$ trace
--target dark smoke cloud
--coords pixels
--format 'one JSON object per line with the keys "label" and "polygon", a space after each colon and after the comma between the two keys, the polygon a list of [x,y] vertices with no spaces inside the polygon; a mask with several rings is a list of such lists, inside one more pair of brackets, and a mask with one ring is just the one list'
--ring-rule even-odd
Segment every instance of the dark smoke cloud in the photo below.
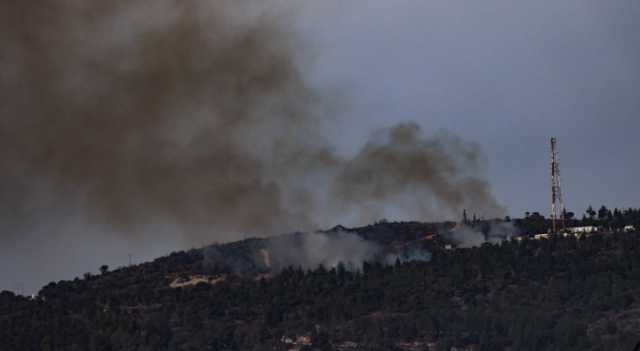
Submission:
{"label": "dark smoke cloud", "polygon": [[[351,161],[334,154],[321,135],[323,100],[305,81],[306,60],[304,46],[294,32],[288,13],[273,11],[273,2],[226,0],[209,1],[145,0],[85,1],[72,0],[0,1],[0,246],[7,250],[38,245],[20,245],[21,240],[36,242],[46,235],[46,242],[60,238],[89,242],[95,238],[117,234],[127,240],[148,240],[157,236],[180,236],[187,245],[235,239],[248,235],[266,235],[331,225],[339,220],[362,223],[384,216],[410,216],[420,220],[455,215],[465,207],[489,217],[503,212],[491,195],[487,183],[478,177],[482,162],[476,147],[444,134],[430,140],[423,139],[416,125],[404,124],[378,135]],[[49,262],[63,251],[34,255]]]}
{"label": "dark smoke cloud", "polygon": [[488,182],[479,176],[484,163],[478,146],[472,143],[467,143],[452,135],[441,133],[430,139],[425,138],[416,124],[408,123],[398,125],[375,136],[360,152],[355,158],[347,162],[338,175],[333,191],[335,198],[346,210],[358,212],[360,208],[366,208],[364,215],[370,218],[373,213],[381,216],[397,208],[411,217],[426,220],[457,219],[464,209],[489,217],[501,216],[505,211],[492,196]]}
{"label": "dark smoke cloud", "polygon": [[97,220],[120,226],[128,226],[164,218],[178,223],[194,233],[212,227],[235,232],[261,230],[267,231],[288,230],[287,224],[304,226],[309,223],[304,211],[290,211],[286,205],[278,171],[296,160],[298,154],[313,155],[303,141],[316,139],[308,134],[314,122],[314,96],[304,83],[295,60],[296,39],[272,17],[239,17],[238,12],[256,8],[256,3],[224,1],[51,1],[37,3],[4,1],[0,8],[2,15],[2,89],[3,103],[0,149],[2,199],[3,209],[15,212],[18,217],[27,216],[33,198],[41,195],[40,183],[53,193],[52,207],[61,199],[79,195]]}

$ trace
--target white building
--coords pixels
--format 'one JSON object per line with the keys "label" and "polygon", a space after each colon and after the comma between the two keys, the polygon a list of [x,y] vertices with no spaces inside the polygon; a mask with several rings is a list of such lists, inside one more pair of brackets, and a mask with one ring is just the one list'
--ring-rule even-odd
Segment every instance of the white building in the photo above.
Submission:
{"label": "white building", "polygon": [[581,227],[573,227],[567,228],[567,231],[574,234],[588,234],[595,233],[599,231],[599,228],[596,226],[585,226]]}
{"label": "white building", "polygon": [[636,231],[636,230],[635,226],[631,225],[628,225],[624,227],[624,232],[628,232],[627,233]]}

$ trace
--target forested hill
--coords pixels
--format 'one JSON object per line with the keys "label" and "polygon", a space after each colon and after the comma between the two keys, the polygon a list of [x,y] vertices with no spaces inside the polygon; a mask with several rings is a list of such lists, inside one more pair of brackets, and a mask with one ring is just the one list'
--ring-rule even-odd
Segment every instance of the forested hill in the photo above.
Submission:
{"label": "forested hill", "polygon": [[[311,270],[289,268],[270,276],[232,274],[223,266],[207,264],[205,249],[175,253],[150,263],[109,271],[105,266],[101,275],[86,275],[84,279],[49,284],[33,299],[0,292],[0,350],[297,350],[450,350],[454,348],[473,350],[633,350],[640,337],[640,233],[620,233],[575,239],[509,241],[499,245],[486,244],[479,248],[450,250],[433,249],[430,262],[398,262],[394,265],[364,264],[361,271],[348,271],[342,266],[332,269],[321,267]],[[399,224],[392,228],[409,236],[412,231]],[[425,228],[415,227],[415,233],[424,233]]]}

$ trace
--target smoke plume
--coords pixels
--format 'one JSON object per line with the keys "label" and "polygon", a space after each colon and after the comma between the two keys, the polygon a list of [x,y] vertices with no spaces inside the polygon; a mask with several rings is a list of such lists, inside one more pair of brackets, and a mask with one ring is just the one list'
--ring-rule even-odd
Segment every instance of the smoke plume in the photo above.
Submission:
{"label": "smoke plume", "polygon": [[246,241],[241,244],[217,245],[204,248],[203,252],[205,266],[212,268],[224,268],[238,274],[247,274],[259,272],[279,272],[288,267],[301,268],[307,270],[322,266],[328,269],[337,267],[341,265],[348,270],[360,270],[364,262],[377,262],[388,265],[394,265],[396,261],[405,262],[429,262],[431,258],[431,253],[415,244],[411,244],[404,247],[391,250],[373,241],[365,240],[356,233],[343,231],[300,233],[272,237],[267,239]]}
{"label": "smoke plume", "polygon": [[273,1],[199,0],[108,0],[0,1],[0,244],[9,250],[21,240],[82,241],[113,235],[135,241],[179,236],[187,246],[236,239],[249,235],[264,235],[329,226],[341,221],[353,224],[376,220],[383,216],[428,220],[460,213],[463,207],[488,216],[503,214],[486,183],[479,175],[483,164],[477,146],[445,134],[426,140],[415,124],[402,124],[377,134],[353,159],[335,154],[320,131],[323,120],[323,99],[304,79],[309,64],[303,41],[295,33],[289,11]]}
{"label": "smoke plume", "polygon": [[429,139],[425,138],[418,126],[413,123],[404,123],[377,134],[367,143],[356,157],[345,162],[337,176],[332,188],[332,194],[342,212],[363,216],[357,220],[371,221],[374,217],[381,218],[386,214],[397,212],[424,220],[457,219],[464,209],[472,209],[489,217],[500,216],[505,211],[492,196],[489,184],[479,176],[483,163],[479,147],[446,133],[441,133]]}
{"label": "smoke plume", "polygon": [[512,237],[517,235],[518,231],[516,227],[510,222],[492,221],[490,222],[486,222],[479,226],[460,225],[453,229],[451,236],[452,241],[456,243],[458,247],[464,248],[477,247],[485,243],[496,244],[500,244],[501,242],[510,240]]}
{"label": "smoke plume", "polygon": [[335,233],[310,233],[274,238],[269,240],[266,251],[270,253],[271,261],[270,269],[278,271],[289,266],[300,267],[304,269],[314,269],[321,265],[327,268],[335,268],[341,263],[349,269],[359,269],[364,261],[373,261],[380,252],[380,247],[374,243],[364,240],[355,234],[343,232]]}
{"label": "smoke plume", "polygon": [[244,15],[239,13],[258,9],[257,2],[211,1],[48,1],[37,4],[4,1],[0,7],[2,15],[2,120],[0,126],[0,145],[2,213],[15,212],[11,217],[24,218],[33,206],[54,206],[77,200],[93,219],[131,232],[131,225],[142,225],[160,218],[179,225],[186,233],[201,234],[204,227],[229,232],[256,231],[271,232],[284,231],[309,224],[304,201],[296,201],[295,207],[286,203],[288,198],[305,199],[293,186],[283,190],[284,170],[302,167],[301,161],[313,162],[319,149],[307,145],[318,138],[310,133],[316,120],[314,96],[303,80],[296,59],[297,41],[272,14]]}

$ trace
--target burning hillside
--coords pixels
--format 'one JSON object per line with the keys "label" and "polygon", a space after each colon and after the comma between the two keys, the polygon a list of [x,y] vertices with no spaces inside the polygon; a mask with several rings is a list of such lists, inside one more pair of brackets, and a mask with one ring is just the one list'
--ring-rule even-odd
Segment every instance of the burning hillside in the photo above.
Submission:
{"label": "burning hillside", "polygon": [[[637,297],[640,238],[637,232],[541,240],[507,241],[499,245],[488,244],[471,249],[443,250],[437,243],[442,235],[428,234],[452,226],[417,223],[381,223],[349,230],[341,228],[324,233],[296,234],[275,238],[277,245],[265,239],[254,239],[185,252],[177,252],[150,262],[73,280],[48,284],[33,299],[0,292],[0,351],[97,349],[140,350],[204,349],[208,347],[221,350],[347,350],[360,351],[465,349],[518,350],[586,349],[631,350],[640,338],[637,320],[640,303]],[[274,272],[267,269],[304,257],[275,249],[278,245],[291,244],[290,251],[305,250],[321,245],[332,247],[335,239],[359,248],[336,252],[322,259],[323,266],[305,268],[301,264]],[[396,261],[388,266],[381,261],[363,262],[359,269],[350,271],[347,265],[329,266],[340,255],[358,258],[357,251],[373,255],[396,252]],[[419,243],[420,253],[431,253],[424,259],[403,260],[398,249]],[[230,272],[229,267],[246,270]]]}
{"label": "burning hillside", "polygon": [[[0,58],[0,219],[0,250],[3,254],[8,242],[30,248],[44,236],[52,241],[90,242],[107,250],[116,239],[145,249],[149,242],[163,241],[188,246],[212,241],[225,242],[252,236],[265,236],[298,230],[311,231],[338,223],[357,225],[387,217],[428,220],[457,217],[464,207],[490,217],[504,214],[482,175],[484,163],[479,147],[446,132],[427,136],[416,123],[405,122],[377,132],[351,156],[335,152],[331,133],[324,133],[331,118],[325,97],[309,83],[307,73],[312,65],[304,49],[312,44],[295,32],[295,13],[281,1],[276,7],[272,1],[197,0],[185,2],[170,0],[97,1],[45,0],[38,3],[11,1],[0,2],[0,38],[3,49]],[[80,254],[63,246],[57,251],[42,249],[20,264],[43,266],[38,260],[57,258]]]}
{"label": "burning hillside", "polygon": [[[203,249],[204,262],[205,266],[216,272],[221,271],[244,275],[256,275],[260,276],[276,274],[289,267],[299,268],[307,270],[322,266],[328,269],[333,269],[339,266],[352,271],[360,270],[365,262],[373,263],[392,264],[399,262],[421,261],[428,262],[431,258],[431,250],[436,248],[434,242],[427,243],[417,238],[401,238],[395,235],[393,241],[387,242],[383,236],[377,237],[375,232],[369,232],[369,237],[362,235],[357,231],[364,228],[349,230],[340,226],[329,231],[283,235],[264,239],[250,239],[234,243],[210,246]],[[380,224],[375,227],[383,227],[387,224]],[[413,233],[414,237],[420,234]]]}

